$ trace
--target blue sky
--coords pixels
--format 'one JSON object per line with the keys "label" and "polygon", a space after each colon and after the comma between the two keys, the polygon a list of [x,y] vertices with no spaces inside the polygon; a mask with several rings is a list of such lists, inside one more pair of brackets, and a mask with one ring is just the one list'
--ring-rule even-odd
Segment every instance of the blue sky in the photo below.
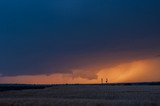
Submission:
{"label": "blue sky", "polygon": [[46,0],[1,0],[0,3],[0,74],[5,76],[42,74],[61,73],[66,73],[71,72],[71,70],[75,68],[82,69],[86,67],[111,63],[115,60],[117,61],[122,60],[135,59],[154,54],[159,54],[160,46],[160,0]]}

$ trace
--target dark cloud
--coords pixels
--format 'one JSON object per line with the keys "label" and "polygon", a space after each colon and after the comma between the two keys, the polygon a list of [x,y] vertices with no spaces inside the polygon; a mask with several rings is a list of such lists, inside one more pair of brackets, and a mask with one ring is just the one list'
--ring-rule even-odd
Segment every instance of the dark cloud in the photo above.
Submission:
{"label": "dark cloud", "polygon": [[160,57],[160,55],[156,55],[156,57]]}
{"label": "dark cloud", "polygon": [[[122,1],[118,0],[75,0],[68,0],[70,1],[62,0],[47,0],[49,1],[41,0],[1,0],[0,3],[0,73],[3,75],[19,75],[42,74],[48,74],[58,72],[63,72],[67,73],[72,71],[72,69],[82,69],[86,67],[90,67],[96,65],[100,66],[102,64],[112,62],[115,60],[119,60],[138,57],[145,57],[142,55],[149,55],[160,50],[160,35],[160,15],[159,13],[160,9],[158,0],[150,1],[152,0],[131,0],[133,1],[125,0]],[[134,52],[130,55],[125,55],[128,52]],[[108,55],[109,52],[113,55]],[[120,54],[116,54],[118,51]]]}

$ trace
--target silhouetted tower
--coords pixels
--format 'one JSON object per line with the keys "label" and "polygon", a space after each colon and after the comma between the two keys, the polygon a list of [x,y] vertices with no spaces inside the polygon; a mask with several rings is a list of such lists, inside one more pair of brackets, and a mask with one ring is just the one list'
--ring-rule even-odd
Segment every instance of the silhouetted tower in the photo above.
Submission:
{"label": "silhouetted tower", "polygon": [[103,78],[101,78],[101,84],[103,84]]}
{"label": "silhouetted tower", "polygon": [[106,83],[108,83],[108,78],[106,78]]}

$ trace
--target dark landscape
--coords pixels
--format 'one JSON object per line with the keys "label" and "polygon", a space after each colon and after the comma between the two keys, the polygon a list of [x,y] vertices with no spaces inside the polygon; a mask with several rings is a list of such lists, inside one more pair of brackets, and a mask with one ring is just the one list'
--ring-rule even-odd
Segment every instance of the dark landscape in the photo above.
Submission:
{"label": "dark landscape", "polygon": [[159,106],[160,104],[160,82],[154,82],[150,83],[129,83],[107,84],[64,84],[42,85],[38,85],[16,84],[1,84],[0,87],[1,91],[0,92],[0,106],[136,106]]}

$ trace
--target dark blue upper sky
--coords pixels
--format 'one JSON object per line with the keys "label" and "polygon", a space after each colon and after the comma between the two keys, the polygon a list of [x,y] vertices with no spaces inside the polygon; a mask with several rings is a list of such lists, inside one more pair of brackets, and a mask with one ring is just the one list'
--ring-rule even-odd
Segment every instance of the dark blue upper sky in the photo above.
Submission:
{"label": "dark blue upper sky", "polygon": [[[82,68],[93,63],[90,59],[96,58],[97,62],[101,63],[102,58],[108,57],[104,55],[99,57],[98,53],[103,53],[128,52],[145,52],[145,54],[149,54],[153,52],[157,53],[160,49],[160,0],[0,0],[0,74],[5,75],[19,75],[42,74],[47,74],[57,72],[67,72],[73,68]],[[82,56],[85,59],[81,59]]]}

